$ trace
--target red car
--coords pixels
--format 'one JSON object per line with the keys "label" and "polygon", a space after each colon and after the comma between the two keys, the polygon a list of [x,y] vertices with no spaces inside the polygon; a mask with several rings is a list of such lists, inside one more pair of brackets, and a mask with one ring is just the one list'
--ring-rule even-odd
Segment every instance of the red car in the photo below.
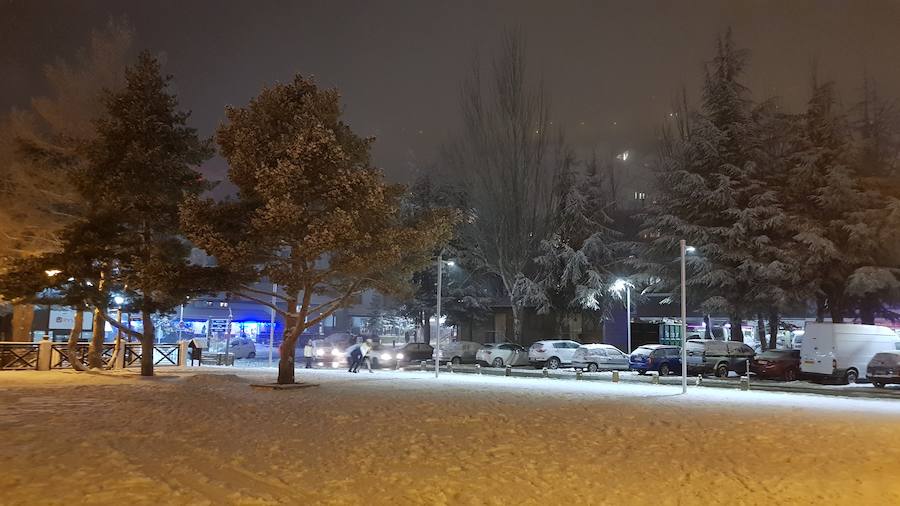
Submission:
{"label": "red car", "polygon": [[800,370],[800,350],[770,350],[757,355],[752,361],[750,367],[751,372],[755,373],[758,377],[766,379],[782,379],[786,381],[793,381],[798,378]]}

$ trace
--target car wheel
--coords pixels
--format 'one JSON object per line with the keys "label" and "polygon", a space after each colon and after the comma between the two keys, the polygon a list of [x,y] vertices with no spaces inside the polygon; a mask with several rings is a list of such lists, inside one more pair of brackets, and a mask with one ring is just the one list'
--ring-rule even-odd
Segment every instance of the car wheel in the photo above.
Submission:
{"label": "car wheel", "polygon": [[669,367],[667,364],[663,364],[659,367],[658,372],[660,376],[665,376],[669,375]]}
{"label": "car wheel", "polygon": [[255,350],[254,352],[250,352],[247,356],[248,359],[254,359],[256,356]]}
{"label": "car wheel", "polygon": [[591,363],[589,365],[588,363],[587,370],[589,372],[597,372],[599,368],[597,364]]}
{"label": "car wheel", "polygon": [[454,365],[460,365],[461,363],[461,358],[459,357],[454,357],[451,359],[451,363]]}
{"label": "car wheel", "polygon": [[493,367],[500,368],[502,368],[504,365],[503,359],[499,357],[498,357],[494,359],[492,363]]}
{"label": "car wheel", "polygon": [[551,357],[547,362],[547,368],[550,369],[557,369],[560,367],[561,363],[560,359],[556,357]]}
{"label": "car wheel", "polygon": [[789,382],[794,381],[797,379],[797,373],[796,369],[792,368],[789,368],[785,370],[784,375],[784,380]]}
{"label": "car wheel", "polygon": [[850,369],[845,373],[845,377],[844,378],[845,384],[852,384],[856,383],[858,379],[858,374],[856,370]]}
{"label": "car wheel", "polygon": [[873,382],[874,387],[879,388],[885,388],[886,384],[881,382],[876,382]]}
{"label": "car wheel", "polygon": [[716,367],[715,373],[716,377],[724,378],[728,378],[729,369],[727,365],[725,364],[721,364]]}

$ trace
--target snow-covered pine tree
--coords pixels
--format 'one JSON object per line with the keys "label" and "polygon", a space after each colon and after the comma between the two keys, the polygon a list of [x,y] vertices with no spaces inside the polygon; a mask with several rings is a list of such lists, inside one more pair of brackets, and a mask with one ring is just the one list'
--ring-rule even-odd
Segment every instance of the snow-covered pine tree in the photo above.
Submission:
{"label": "snow-covered pine tree", "polygon": [[867,196],[860,185],[860,181],[852,168],[851,144],[850,133],[846,118],[837,108],[833,82],[820,82],[813,76],[811,97],[802,121],[790,175],[790,184],[784,189],[788,195],[786,202],[796,234],[795,239],[800,243],[804,254],[801,274],[816,295],[819,320],[829,312],[833,322],[842,323],[848,312],[848,280],[857,268],[865,264],[867,255],[862,244],[871,231],[866,223],[860,221],[860,213],[868,208]]}
{"label": "snow-covered pine tree", "polygon": [[727,314],[731,321],[731,339],[742,340],[741,321],[751,307],[749,294],[760,282],[754,257],[760,244],[767,243],[769,229],[776,225],[779,212],[776,199],[756,176],[757,160],[760,156],[759,128],[752,117],[753,106],[747,89],[740,81],[748,56],[745,50],[737,48],[730,31],[718,39],[716,55],[706,66],[700,111],[683,118],[677,134],[670,127],[665,133],[657,169],[657,196],[646,217],[642,236],[648,239],[638,263],[662,289],[674,289],[677,276],[678,242],[683,239],[697,251],[690,257],[689,292],[699,291],[701,306],[707,311]]}
{"label": "snow-covered pine tree", "polygon": [[573,314],[588,311],[604,314],[611,301],[609,291],[614,275],[612,270],[621,251],[615,232],[610,228],[611,222],[605,211],[608,201],[604,198],[600,175],[588,165],[587,173],[583,175],[574,170],[570,156],[556,186],[558,204],[554,214],[552,231],[549,237],[541,242],[538,256],[534,259],[538,268],[533,278],[520,277],[517,283],[517,289],[527,304],[535,307],[539,314],[555,313],[561,326]]}

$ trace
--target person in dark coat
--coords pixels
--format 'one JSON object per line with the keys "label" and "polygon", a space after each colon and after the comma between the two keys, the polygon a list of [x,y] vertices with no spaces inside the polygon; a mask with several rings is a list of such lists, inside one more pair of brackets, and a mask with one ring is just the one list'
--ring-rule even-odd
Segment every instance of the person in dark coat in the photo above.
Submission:
{"label": "person in dark coat", "polygon": [[349,354],[349,360],[350,366],[348,372],[354,373],[358,373],[358,369],[362,362],[363,358],[363,353],[361,349],[359,344],[358,344],[351,347]]}

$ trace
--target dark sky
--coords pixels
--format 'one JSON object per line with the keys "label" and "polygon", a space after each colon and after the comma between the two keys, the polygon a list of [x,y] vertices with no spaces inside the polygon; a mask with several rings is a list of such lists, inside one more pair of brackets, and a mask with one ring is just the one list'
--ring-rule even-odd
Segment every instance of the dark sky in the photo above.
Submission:
{"label": "dark sky", "polygon": [[166,54],[166,70],[174,75],[182,105],[194,111],[194,125],[209,135],[221,119],[224,104],[243,105],[263,84],[288,80],[296,72],[315,75],[319,83],[340,88],[348,120],[359,134],[376,136],[375,161],[394,179],[407,179],[412,166],[426,164],[457,121],[457,89],[475,50],[491,54],[505,28],[518,27],[526,34],[531,69],[543,78],[550,92],[554,119],[566,126],[569,139],[581,154],[598,145],[604,150],[648,145],[656,125],[665,120],[671,98],[683,83],[696,88],[703,61],[711,56],[715,34],[731,25],[739,43],[753,52],[748,83],[758,95],[778,95],[795,108],[805,100],[811,61],[817,60],[821,75],[839,81],[845,101],[852,102],[865,68],[877,80],[884,95],[900,96],[900,0],[660,1],[638,0],[602,1],[254,1],[0,0],[0,110],[27,104],[29,97],[41,93],[41,65],[58,55],[67,56],[87,41],[91,29],[102,26],[110,15],[126,15],[137,30],[137,46]]}

